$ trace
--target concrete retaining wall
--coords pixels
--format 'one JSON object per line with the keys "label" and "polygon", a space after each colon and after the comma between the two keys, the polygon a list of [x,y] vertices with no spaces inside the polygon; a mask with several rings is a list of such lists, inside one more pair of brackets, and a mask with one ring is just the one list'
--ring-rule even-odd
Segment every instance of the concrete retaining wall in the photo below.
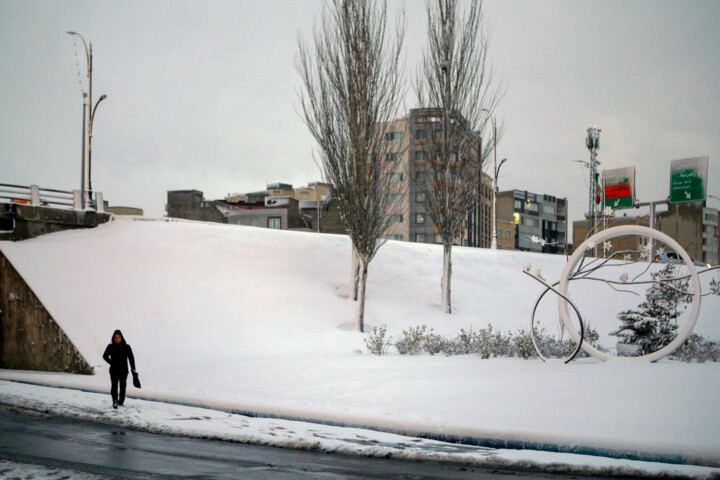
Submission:
{"label": "concrete retaining wall", "polygon": [[0,203],[0,240],[6,240],[19,241],[50,233],[72,229],[95,227],[110,220],[112,215],[89,210],[85,211],[19,204]]}
{"label": "concrete retaining wall", "polygon": [[31,289],[5,256],[0,251],[0,369],[35,370],[53,372],[64,372],[80,374],[93,374],[93,370],[88,363],[79,353],[72,343]]}

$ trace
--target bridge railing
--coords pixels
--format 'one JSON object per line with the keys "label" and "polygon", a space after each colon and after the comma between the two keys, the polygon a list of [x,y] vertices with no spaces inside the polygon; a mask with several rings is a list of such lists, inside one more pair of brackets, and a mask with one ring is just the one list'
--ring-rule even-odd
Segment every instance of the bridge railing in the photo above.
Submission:
{"label": "bridge railing", "polygon": [[[0,199],[4,200],[8,200],[12,203],[26,204],[34,206],[55,206],[61,208],[68,208],[76,210],[82,210],[82,199],[80,190],[69,191],[46,188],[41,188],[37,185],[24,186],[0,183]],[[95,199],[91,201],[90,208],[102,213],[104,210],[104,206],[102,193],[95,191]]]}

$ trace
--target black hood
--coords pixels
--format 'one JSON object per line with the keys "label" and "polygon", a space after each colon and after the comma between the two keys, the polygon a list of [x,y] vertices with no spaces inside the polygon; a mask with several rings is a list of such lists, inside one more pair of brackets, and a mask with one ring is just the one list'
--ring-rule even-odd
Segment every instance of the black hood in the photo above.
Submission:
{"label": "black hood", "polygon": [[114,337],[116,334],[120,334],[121,336],[121,340],[120,344],[126,344],[124,336],[120,330],[118,329],[116,330],[115,330],[111,338],[111,344],[114,344]]}

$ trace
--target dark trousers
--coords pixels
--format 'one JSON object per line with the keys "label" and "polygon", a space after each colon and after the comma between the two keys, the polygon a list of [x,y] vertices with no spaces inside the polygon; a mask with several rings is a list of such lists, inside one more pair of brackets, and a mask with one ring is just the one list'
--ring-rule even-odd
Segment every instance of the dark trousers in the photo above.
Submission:
{"label": "dark trousers", "polygon": [[[124,403],[126,392],[126,385],[127,381],[128,371],[123,371],[117,372],[110,369],[111,385],[111,395],[114,402]],[[119,398],[118,395],[118,384],[119,386]]]}

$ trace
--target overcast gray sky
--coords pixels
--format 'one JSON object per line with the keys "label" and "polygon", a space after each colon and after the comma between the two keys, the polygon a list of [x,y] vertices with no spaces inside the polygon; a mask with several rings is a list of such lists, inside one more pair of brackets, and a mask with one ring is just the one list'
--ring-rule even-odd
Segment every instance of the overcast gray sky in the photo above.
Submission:
{"label": "overcast gray sky", "polygon": [[[73,38],[64,32],[74,29],[94,44],[93,96],[108,95],[96,112],[93,144],[93,187],[114,205],[138,206],[151,216],[163,216],[167,190],[195,188],[204,191],[207,198],[222,198],[226,193],[261,190],[267,182],[285,181],[299,186],[321,178],[312,158],[313,141],[297,113],[299,81],[294,65],[298,34],[308,35],[320,11],[319,1],[37,1],[1,0],[0,11],[0,182],[66,189],[79,188],[82,105]],[[587,173],[571,160],[589,158],[584,142],[587,127],[601,127],[600,168],[637,167],[638,200],[656,200],[668,196],[670,160],[709,155],[709,193],[720,195],[720,1],[675,1],[485,0],[485,19],[492,32],[491,56],[496,77],[508,87],[496,116],[506,124],[506,133],[498,148],[498,158],[509,158],[501,174],[500,189],[517,188],[569,198],[571,220],[581,219],[587,203]],[[425,41],[424,2],[412,0],[405,2],[408,30],[405,42],[408,74],[414,71]],[[79,42],[80,73],[85,76],[84,50]],[[417,106],[410,94],[405,108]],[[402,5],[390,0],[391,10]]]}

